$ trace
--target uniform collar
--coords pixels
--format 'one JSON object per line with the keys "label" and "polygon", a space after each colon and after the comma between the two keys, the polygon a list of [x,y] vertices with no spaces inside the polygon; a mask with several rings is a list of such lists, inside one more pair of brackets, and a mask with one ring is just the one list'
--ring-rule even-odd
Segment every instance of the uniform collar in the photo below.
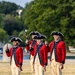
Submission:
{"label": "uniform collar", "polygon": [[57,40],[53,42],[57,42],[56,43],[60,41],[61,39],[60,38]]}

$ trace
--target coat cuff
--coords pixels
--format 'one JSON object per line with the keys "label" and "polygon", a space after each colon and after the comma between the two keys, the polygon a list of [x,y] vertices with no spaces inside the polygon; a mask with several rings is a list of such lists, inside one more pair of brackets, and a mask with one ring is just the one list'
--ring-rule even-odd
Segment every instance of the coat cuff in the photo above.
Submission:
{"label": "coat cuff", "polygon": [[9,52],[9,49],[4,51],[7,53]]}
{"label": "coat cuff", "polygon": [[29,51],[32,51],[33,49],[34,48],[30,48]]}
{"label": "coat cuff", "polygon": [[20,63],[20,66],[22,66],[22,63]]}
{"label": "coat cuff", "polygon": [[45,66],[47,66],[47,63],[44,63]]}
{"label": "coat cuff", "polygon": [[64,60],[63,62],[62,60],[62,64],[65,64]]}

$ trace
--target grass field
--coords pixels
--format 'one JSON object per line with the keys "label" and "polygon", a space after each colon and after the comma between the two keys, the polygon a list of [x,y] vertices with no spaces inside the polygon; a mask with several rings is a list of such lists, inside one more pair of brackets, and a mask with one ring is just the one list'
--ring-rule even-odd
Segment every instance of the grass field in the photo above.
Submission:
{"label": "grass field", "polygon": [[[63,70],[62,69],[63,75],[75,75],[75,63],[71,64],[73,63],[67,63],[63,66],[65,66]],[[10,65],[11,64],[7,63],[0,62],[0,75],[11,75],[11,72]],[[21,75],[31,75],[30,66],[29,62],[27,63],[28,62],[25,63],[24,61],[23,68],[23,72],[22,70]],[[47,66],[47,72],[46,70],[45,75],[51,75],[51,72],[50,65]]]}

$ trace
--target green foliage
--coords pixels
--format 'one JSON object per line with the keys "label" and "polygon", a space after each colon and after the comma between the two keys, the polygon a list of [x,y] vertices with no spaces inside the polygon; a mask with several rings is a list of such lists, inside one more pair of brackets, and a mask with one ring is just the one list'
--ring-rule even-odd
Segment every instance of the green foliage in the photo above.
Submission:
{"label": "green foliage", "polygon": [[5,42],[3,41],[7,39],[7,35],[5,30],[1,28],[0,29],[0,42]]}
{"label": "green foliage", "polygon": [[26,47],[25,46],[26,34],[24,30],[23,30],[19,33],[18,37],[19,36],[23,41],[21,44],[22,47]]}
{"label": "green foliage", "polygon": [[[20,6],[14,3],[11,3],[12,2],[0,1],[0,29],[1,29],[1,33],[0,33],[0,41],[8,41],[10,36],[18,36],[21,31],[24,30],[26,27],[23,22],[22,20],[21,17],[20,18],[18,13],[17,10],[19,10],[19,9],[24,9]],[[7,34],[4,34],[3,29],[4,29],[4,30]],[[8,38],[5,37],[7,35]],[[3,35],[2,34],[3,34]],[[2,35],[2,36],[1,35]],[[5,35],[5,36],[4,35]]]}
{"label": "green foliage", "polygon": [[4,14],[0,14],[0,28],[3,28],[4,26],[4,19],[5,15]]}
{"label": "green foliage", "polygon": [[19,33],[24,27],[24,26],[20,19],[18,18],[14,18],[14,17],[10,15],[6,15],[4,22],[4,28],[10,36],[11,35],[15,32],[13,31],[17,31]]}
{"label": "green foliage", "polygon": [[26,34],[24,30],[22,30],[19,34],[18,36],[22,39],[23,39],[24,42],[26,39]]}
{"label": "green foliage", "polygon": [[59,31],[63,33],[64,35],[64,39],[67,45],[74,45],[75,43],[74,38],[75,40],[74,36],[75,38],[75,1],[73,0],[33,0],[33,1],[26,5],[26,6],[23,11],[22,16],[22,20],[23,18],[24,23],[28,28],[28,32],[35,30],[40,32],[46,35],[47,36],[49,41],[53,40],[52,39],[52,37],[50,35],[51,32],[54,31]]}
{"label": "green foliage", "polygon": [[14,3],[4,1],[0,1],[0,13],[7,14],[14,14],[15,15],[16,14],[16,10],[20,8],[23,8],[21,7],[18,5],[17,5]]}

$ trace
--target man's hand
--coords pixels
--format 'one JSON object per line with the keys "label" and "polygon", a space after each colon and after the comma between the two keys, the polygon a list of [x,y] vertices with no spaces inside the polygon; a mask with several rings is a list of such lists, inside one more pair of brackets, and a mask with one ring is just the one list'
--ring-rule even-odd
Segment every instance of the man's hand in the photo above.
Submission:
{"label": "man's hand", "polygon": [[19,65],[19,70],[22,71],[22,66]]}
{"label": "man's hand", "polygon": [[44,71],[46,71],[46,66],[44,64]]}
{"label": "man's hand", "polygon": [[8,45],[7,43],[5,51],[8,51],[9,50]]}
{"label": "man's hand", "polygon": [[64,64],[61,63],[61,67],[59,68],[63,69],[64,68]]}
{"label": "man's hand", "polygon": [[29,42],[30,41],[26,39],[25,43],[28,44]]}

